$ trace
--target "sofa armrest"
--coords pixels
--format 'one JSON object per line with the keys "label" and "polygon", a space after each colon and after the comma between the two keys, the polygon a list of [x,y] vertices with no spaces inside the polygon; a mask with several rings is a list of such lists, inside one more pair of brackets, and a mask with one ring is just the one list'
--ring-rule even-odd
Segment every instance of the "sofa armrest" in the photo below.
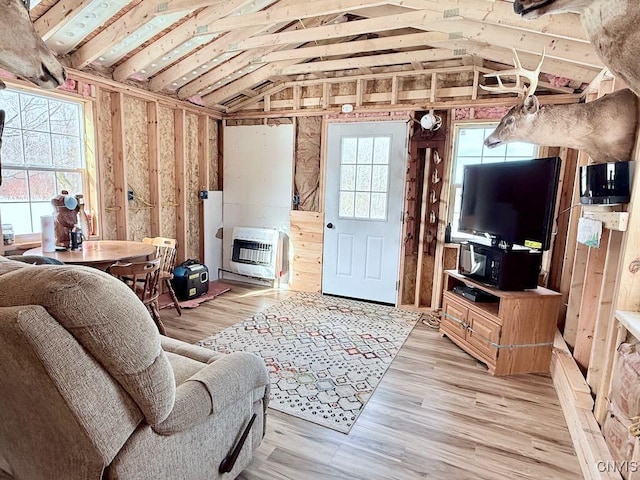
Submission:
{"label": "sofa armrest", "polygon": [[211,363],[225,356],[225,354],[221,353],[199,346],[191,344],[169,337],[161,336],[161,345],[163,350],[181,355],[203,363]]}
{"label": "sofa armrest", "polygon": [[249,396],[252,403],[262,398],[266,401],[269,390],[269,377],[262,359],[250,353],[236,352],[223,357],[208,365],[177,387],[174,407],[167,419],[153,427],[154,431],[162,435],[170,435],[177,432],[189,429],[203,422],[211,415],[217,415],[233,404],[242,400]]}

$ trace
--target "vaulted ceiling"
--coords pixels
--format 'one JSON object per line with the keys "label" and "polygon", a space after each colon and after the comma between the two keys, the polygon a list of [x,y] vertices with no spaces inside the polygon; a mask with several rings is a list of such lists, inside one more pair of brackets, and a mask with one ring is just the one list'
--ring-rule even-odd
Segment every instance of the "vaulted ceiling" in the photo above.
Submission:
{"label": "vaulted ceiling", "polygon": [[540,86],[561,91],[577,89],[597,76],[604,69],[575,14],[544,17],[534,21],[525,21],[514,13],[512,0],[400,0],[394,1],[342,0],[33,0],[31,14],[36,28],[51,49],[71,68],[101,72],[120,82],[134,82],[144,88],[224,110],[286,82],[376,73],[417,71],[442,66],[476,65],[494,70],[512,68],[512,48],[516,49],[525,68],[534,69],[544,49],[546,53]]}

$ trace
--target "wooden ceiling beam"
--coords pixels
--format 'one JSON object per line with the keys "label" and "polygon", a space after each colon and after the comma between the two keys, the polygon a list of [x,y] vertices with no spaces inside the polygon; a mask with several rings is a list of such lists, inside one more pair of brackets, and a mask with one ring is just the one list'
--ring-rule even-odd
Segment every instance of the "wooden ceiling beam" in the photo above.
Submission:
{"label": "wooden ceiling beam", "polygon": [[277,61],[288,60],[298,58],[318,58],[368,52],[382,50],[390,50],[424,46],[428,44],[432,45],[437,42],[450,40],[449,34],[438,32],[426,32],[406,35],[402,35],[380,38],[365,40],[356,40],[349,42],[336,43],[322,46],[305,47],[275,51],[261,56],[255,56],[255,63],[267,63]]}
{"label": "wooden ceiling beam", "polygon": [[165,2],[166,6],[163,4],[163,14],[168,14],[181,12],[186,11],[191,11],[207,7],[218,6],[223,2],[220,0],[172,0],[174,1]]}
{"label": "wooden ceiling beam", "polygon": [[243,52],[214,69],[207,72],[180,88],[178,92],[178,98],[185,99],[204,91],[210,86],[214,86],[218,82],[233,74],[238,71],[248,67],[252,63],[253,55],[249,52]]}
{"label": "wooden ceiling beam", "polygon": [[[169,85],[175,80],[198,68],[203,64],[207,62],[212,62],[220,55],[228,51],[229,46],[240,40],[265,31],[265,27],[260,26],[241,31],[241,30],[230,32],[213,41],[204,47],[188,56],[181,59],[176,63],[151,79],[149,86],[152,91],[160,91]],[[222,66],[229,61],[228,59]],[[235,52],[239,54],[242,52]]]}
{"label": "wooden ceiling beam", "polygon": [[544,16],[534,20],[525,20],[513,12],[513,3],[500,0],[493,1],[461,0],[393,0],[389,3],[401,8],[391,10],[399,13],[408,9],[429,10],[449,16],[459,16],[479,22],[532,31],[542,32],[546,34],[576,40],[589,41],[587,34],[582,26],[579,14],[570,13],[559,15],[552,15]]}
{"label": "wooden ceiling beam", "polygon": [[277,4],[271,9],[244,15],[223,18],[209,24],[208,33],[227,31],[241,28],[285,22],[290,22],[306,18],[342,13],[346,11],[378,6],[386,4],[389,0],[370,0],[366,1],[360,0],[314,0],[305,2],[297,2],[292,5],[285,5]]}
{"label": "wooden ceiling beam", "polygon": [[[441,22],[435,27],[415,26],[419,30],[449,32],[452,40],[448,42],[424,43],[435,48],[467,49],[468,53],[491,60],[511,65],[513,54],[507,47],[515,46],[519,50],[520,59],[527,58],[525,68],[535,68],[540,57],[541,51],[550,43],[554,46],[554,52],[548,54],[543,66],[543,72],[565,77],[589,82],[592,77],[594,69],[601,69],[597,64],[600,60],[593,59],[591,44],[585,49],[586,42],[550,38],[542,34],[492,25],[461,19],[459,23],[449,22]],[[383,14],[385,19],[390,13],[407,12],[403,9],[390,5],[392,9],[378,7],[360,11],[365,16]],[[497,32],[503,40],[500,44],[491,39],[491,35],[486,35],[484,31]],[[583,58],[575,58],[566,51],[580,52]],[[528,40],[526,46],[518,43],[523,37]],[[592,65],[584,61],[585,56],[592,63],[597,65]],[[453,25],[465,28],[459,32]],[[466,40],[470,35],[475,35],[474,40]],[[486,5],[493,2],[479,2],[478,4]],[[447,3],[453,0],[440,0]],[[510,43],[507,38],[512,38]],[[532,50],[532,44],[536,49]]]}
{"label": "wooden ceiling beam", "polygon": [[39,36],[45,41],[62,28],[69,22],[84,8],[93,0],[59,0],[43,15],[34,22],[34,27]]}
{"label": "wooden ceiling beam", "polygon": [[421,11],[416,11],[400,14],[354,21],[336,25],[331,25],[307,29],[303,31],[276,33],[276,34],[253,37],[241,42],[234,46],[234,50],[247,50],[261,47],[265,45],[282,45],[294,43],[302,43],[313,41],[333,39],[339,37],[364,34],[380,31],[394,30],[399,28],[419,26],[426,27],[435,27],[439,23],[452,23],[461,17],[455,17],[451,19],[444,19],[433,12]]}
{"label": "wooden ceiling beam", "polygon": [[547,35],[530,31],[516,30],[508,27],[486,24],[468,20],[461,20],[455,23],[443,22],[433,29],[439,31],[450,34],[452,38],[461,38],[484,43],[511,48],[540,55],[545,49],[547,58],[555,58],[587,66],[601,68],[602,62],[591,44],[572,40],[559,38],[551,40]]}
{"label": "wooden ceiling beam", "polygon": [[[458,22],[442,22],[434,26],[414,25],[418,29],[448,33],[454,38],[480,41],[499,46],[507,46],[522,50],[541,54],[546,47],[547,56],[558,58],[588,66],[601,66],[602,64],[593,47],[588,40],[569,38],[567,27],[576,27],[575,22],[579,22],[579,16],[567,16],[568,24],[565,28],[563,36],[551,36],[545,29],[543,33],[519,28],[532,22],[521,20],[512,12],[512,3],[463,0],[396,0],[396,3],[404,6],[389,5],[385,7],[374,7],[362,10],[358,13],[370,19],[377,18],[386,18],[392,15],[405,15],[409,10],[403,5],[424,6],[425,10],[442,19],[459,18]],[[583,28],[577,23],[578,31],[582,32]],[[456,5],[461,8],[447,8]],[[542,24],[541,29],[550,25]],[[556,25],[556,30],[560,30],[560,25]]]}
{"label": "wooden ceiling beam", "polygon": [[262,46],[313,41],[351,35],[362,34],[411,26],[424,30],[448,33],[452,39],[465,38],[497,45],[513,47],[521,50],[540,53],[551,44],[551,48],[547,48],[547,56],[590,66],[601,66],[602,64],[592,45],[588,43],[556,37],[551,43],[547,35],[529,31],[519,30],[497,25],[492,25],[464,19],[458,16],[449,16],[441,12],[419,10],[412,12],[390,15],[349,22],[343,24],[318,27],[296,32],[287,32],[253,37],[234,45],[234,50],[246,50]]}
{"label": "wooden ceiling beam", "polygon": [[[509,48],[490,45],[485,43],[470,41],[453,41],[436,44],[441,48],[447,48],[464,50],[468,54],[474,55],[484,59],[507,65],[512,65],[512,52]],[[543,67],[543,72],[563,77],[570,78],[584,82],[589,83],[600,70],[599,68],[588,67],[570,63],[552,58],[546,58]],[[526,52],[519,52],[519,57],[524,68],[531,69],[535,69],[540,59],[539,55]]]}
{"label": "wooden ceiling beam", "polygon": [[114,23],[103,29],[94,37],[82,46],[71,55],[71,63],[74,69],[82,69],[98,58],[112,47],[120,42],[125,38],[132,34],[161,11],[159,5],[154,2],[140,2],[139,4],[116,20]]}
{"label": "wooden ceiling beam", "polygon": [[[188,98],[204,90],[222,80],[226,77],[233,74],[238,70],[248,68],[249,66],[256,67],[255,56],[269,53],[279,47],[275,46],[270,46],[263,49],[245,52],[227,61],[216,68],[205,73],[198,77],[188,84],[182,87],[178,93],[179,98]],[[298,22],[287,28],[287,31],[291,31],[315,27],[327,20],[334,20],[333,16],[327,17],[320,17]],[[340,15],[340,20],[344,21],[344,17]],[[232,32],[228,35],[232,35],[236,32]]]}
{"label": "wooden ceiling beam", "polygon": [[254,96],[247,99],[241,100],[232,106],[230,106],[227,110],[228,113],[235,112],[243,109],[246,107],[259,102],[268,96],[273,95],[287,88],[289,88],[289,84],[276,84],[268,89],[261,92],[253,92],[256,94]]}
{"label": "wooden ceiling beam", "polygon": [[199,12],[193,17],[170,31],[116,67],[114,71],[114,79],[121,82],[142,69],[158,58],[195,36],[206,34],[206,26],[217,19],[227,15],[247,4],[251,0],[223,0]]}
{"label": "wooden ceiling beam", "polygon": [[303,63],[287,66],[276,72],[278,74],[291,75],[312,73],[318,71],[324,72],[328,71],[347,70],[370,67],[386,66],[402,64],[410,64],[414,62],[426,62],[449,59],[458,58],[462,56],[449,49],[427,49],[427,50],[374,55],[349,58],[338,60],[333,60]]}
{"label": "wooden ceiling beam", "polygon": [[275,62],[257,69],[253,72],[244,76],[239,79],[229,83],[207,95],[203,97],[204,105],[215,104],[220,104],[224,101],[237,95],[242,90],[251,88],[266,81],[274,76],[283,75],[282,70],[285,68],[298,63],[296,60],[288,60],[290,61]]}
{"label": "wooden ceiling beam", "polygon": [[[403,52],[399,54],[392,54],[368,57],[358,57],[351,59],[336,60],[325,62],[300,63],[293,60],[271,63],[245,76],[222,87],[203,97],[205,105],[214,104],[219,104],[234,96],[240,91],[257,85],[276,76],[287,75],[316,71],[339,70],[379,65],[386,65],[396,63],[409,63],[409,58],[418,59],[423,58],[427,61],[456,57],[452,51],[433,49],[421,52]],[[313,65],[315,63],[324,65]],[[405,55],[409,53],[413,55]]]}

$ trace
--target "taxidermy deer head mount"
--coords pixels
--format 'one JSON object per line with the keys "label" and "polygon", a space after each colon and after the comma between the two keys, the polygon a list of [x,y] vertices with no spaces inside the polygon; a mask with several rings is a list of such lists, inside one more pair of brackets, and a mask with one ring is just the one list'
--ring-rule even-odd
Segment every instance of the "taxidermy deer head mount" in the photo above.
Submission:
{"label": "taxidermy deer head mount", "polygon": [[[64,68],[48,48],[35,30],[29,16],[30,0],[0,0],[0,27],[4,36],[0,44],[0,67],[18,76],[28,80],[43,88],[55,88],[63,84],[66,79],[66,73]],[[0,89],[5,88],[5,84],[0,80]],[[4,125],[4,112],[2,112],[2,125]],[[2,128],[0,128],[0,145],[1,141]],[[0,186],[2,183],[2,177],[0,172]]]}
{"label": "taxidermy deer head mount", "polygon": [[569,12],[575,12],[580,13],[582,23],[601,60],[611,71],[614,75],[624,81],[635,94],[640,96],[640,64],[637,50],[640,43],[640,1],[636,0],[515,0],[514,11],[526,19],[534,19],[547,14],[557,14]]}
{"label": "taxidermy deer head mount", "polygon": [[54,88],[63,84],[66,78],[66,74],[64,68],[44,43],[35,30],[29,16],[29,0],[0,0],[0,21],[3,38],[0,44],[0,67],[43,88]]}
{"label": "taxidermy deer head mount", "polygon": [[[498,77],[498,87],[480,86],[485,90],[499,92],[516,92],[525,96],[503,117],[494,131],[485,141],[486,147],[493,148],[508,142],[520,141],[545,146],[567,147],[583,151],[588,154],[595,163],[624,160],[630,160],[635,143],[639,103],[638,98],[628,89],[620,90],[589,103],[540,106],[539,101],[534,93],[538,83],[538,78],[544,59],[544,54],[536,69],[532,71],[523,68],[515,50],[514,69],[486,75]],[[515,75],[517,79],[515,86],[505,87],[499,75]],[[521,86],[521,76],[529,81],[528,87]]]}

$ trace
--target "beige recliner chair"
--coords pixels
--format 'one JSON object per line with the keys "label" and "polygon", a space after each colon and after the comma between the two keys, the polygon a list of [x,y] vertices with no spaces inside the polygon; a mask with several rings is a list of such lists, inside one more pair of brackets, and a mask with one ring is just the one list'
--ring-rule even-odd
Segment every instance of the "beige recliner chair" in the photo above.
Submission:
{"label": "beige recliner chair", "polygon": [[268,375],[262,360],[252,354],[236,353],[225,355],[160,336],[146,308],[126,285],[103,272],[85,267],[28,265],[0,258],[0,464],[16,479],[83,479],[234,479],[248,463],[263,437],[268,396]]}

